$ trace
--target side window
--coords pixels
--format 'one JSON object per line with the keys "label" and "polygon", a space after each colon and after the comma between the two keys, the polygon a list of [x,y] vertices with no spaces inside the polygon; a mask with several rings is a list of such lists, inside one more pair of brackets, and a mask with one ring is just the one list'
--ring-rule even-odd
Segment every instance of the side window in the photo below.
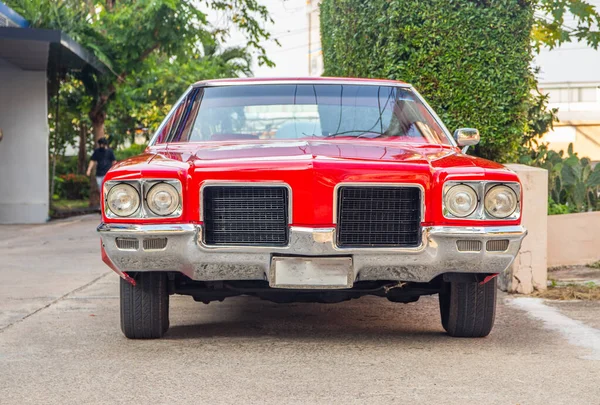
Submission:
{"label": "side window", "polygon": [[201,96],[201,89],[193,89],[185,98],[179,102],[175,109],[159,129],[156,143],[174,142],[187,141],[186,137],[190,126],[193,121],[198,109]]}
{"label": "side window", "polygon": [[178,125],[176,129],[169,138],[171,142],[189,142],[192,128],[196,119],[201,102],[203,91],[200,89],[195,89],[189,96],[184,103],[184,107],[182,110]]}

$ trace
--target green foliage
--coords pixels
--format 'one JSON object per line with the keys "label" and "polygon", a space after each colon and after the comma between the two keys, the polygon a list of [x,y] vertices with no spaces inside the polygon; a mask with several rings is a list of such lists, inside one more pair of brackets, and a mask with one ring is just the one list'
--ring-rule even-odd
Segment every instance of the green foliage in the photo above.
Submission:
{"label": "green foliage", "polygon": [[549,197],[548,202],[548,215],[553,215],[568,214],[574,212],[572,208],[569,206],[565,204],[558,204],[552,200],[553,199]]}
{"label": "green foliage", "polygon": [[528,123],[528,106],[532,76],[530,65],[532,59],[530,32],[533,21],[533,8],[528,2],[509,0],[475,2],[468,0],[447,1],[443,0],[324,0],[321,6],[322,42],[326,75],[388,78],[406,81],[413,84],[424,96],[451,130],[461,127],[477,127],[482,135],[482,142],[473,150],[480,156],[501,161],[514,161]]}
{"label": "green foliage", "polygon": [[521,162],[526,164],[543,168],[548,170],[549,214],[561,214],[565,213],[595,211],[600,210],[600,164],[597,164],[593,169],[589,158],[579,158],[577,154],[573,152],[573,144],[569,145],[566,157],[563,151],[557,152],[548,149],[546,144],[539,146],[537,150],[530,155],[522,157]]}
{"label": "green foliage", "polygon": [[151,135],[156,129],[177,99],[186,89],[190,84],[200,80],[251,75],[251,56],[246,48],[227,48],[221,51],[215,42],[211,40],[204,44],[198,52],[185,58],[175,58],[171,60],[165,56],[157,54],[151,56],[142,63],[139,68],[140,74],[136,71],[126,78],[108,109],[107,131],[111,136],[111,142],[118,145],[123,143],[126,137],[132,138],[134,128],[146,128],[146,134]]}
{"label": "green foliage", "polygon": [[121,161],[126,159],[130,157],[136,156],[144,152],[146,145],[144,145],[132,144],[130,147],[114,151],[116,160]]}
{"label": "green foliage", "polygon": [[56,193],[60,198],[70,200],[79,200],[87,198],[89,196],[90,186],[90,180],[86,175],[69,174],[58,176]]}
{"label": "green foliage", "polygon": [[[600,15],[594,5],[582,0],[542,0],[532,3],[536,8],[537,14],[532,31],[532,39],[537,51],[543,46],[547,46],[552,49],[564,43],[574,40],[584,41],[590,46],[597,50],[600,43],[600,31],[597,29],[600,22]],[[567,25],[565,20],[571,20]]]}
{"label": "green foliage", "polygon": [[[91,104],[91,98],[87,96],[85,90],[82,80],[68,73],[62,78],[58,96],[53,94],[50,100],[49,107],[50,149],[51,153],[58,158],[64,155],[67,146],[76,146],[78,138],[83,130],[87,135],[91,134],[91,123],[87,115],[87,112]],[[56,118],[58,106],[58,121]]]}
{"label": "green foliage", "polygon": [[77,160],[77,156],[58,156],[56,162],[56,168],[55,175],[57,176],[64,175],[77,172],[77,166],[78,162]]}
{"label": "green foliage", "polygon": [[89,24],[88,12],[88,8],[85,1],[75,0],[3,0],[3,2],[27,19],[31,27],[38,27],[58,30],[69,33],[72,38],[79,41],[92,34],[93,32]]}
{"label": "green foliage", "polygon": [[[227,37],[228,29],[215,31],[205,17],[209,8],[217,11],[246,34],[247,42],[241,62],[237,65],[230,60],[224,66],[202,62],[205,69],[209,64],[212,71],[218,70],[217,78],[227,73],[231,67],[236,72],[250,73],[246,48],[257,51],[259,64],[273,64],[266,56],[262,43],[271,36],[264,28],[262,22],[270,21],[267,8],[254,0],[232,0],[228,1],[212,0],[120,0],[116,1],[94,0],[7,0],[7,4],[31,21],[33,27],[61,29],[94,53],[97,58],[106,64],[112,73],[98,76],[82,73],[81,77],[91,101],[87,112],[92,124],[95,139],[104,136],[104,126],[109,107],[122,89],[126,94],[132,75],[146,83],[151,83],[156,77],[156,63],[145,64],[149,58],[159,58],[160,74],[173,73],[174,67],[194,63],[200,57],[207,58],[206,45],[217,48],[216,41]],[[223,52],[222,58],[211,62],[226,60],[230,57]],[[157,94],[163,93],[165,89],[155,89]],[[203,77],[216,75],[207,72]],[[113,117],[116,122],[121,117]],[[169,94],[170,99],[177,96]],[[171,78],[178,77],[176,72]],[[190,67],[190,71],[198,71]]]}

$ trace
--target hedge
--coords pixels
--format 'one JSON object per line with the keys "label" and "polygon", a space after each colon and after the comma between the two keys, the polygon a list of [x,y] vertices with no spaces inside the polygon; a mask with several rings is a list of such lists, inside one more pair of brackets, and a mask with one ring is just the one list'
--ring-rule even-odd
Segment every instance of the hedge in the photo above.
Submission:
{"label": "hedge", "polygon": [[321,29],[325,71],[326,76],[387,78],[409,82],[426,98],[451,131],[460,127],[474,127],[480,130],[482,141],[473,151],[477,155],[499,161],[514,161],[527,124],[527,103],[532,81],[531,65],[532,57],[530,35],[533,19],[533,3],[525,0],[470,1],[466,0],[323,0],[321,7]]}

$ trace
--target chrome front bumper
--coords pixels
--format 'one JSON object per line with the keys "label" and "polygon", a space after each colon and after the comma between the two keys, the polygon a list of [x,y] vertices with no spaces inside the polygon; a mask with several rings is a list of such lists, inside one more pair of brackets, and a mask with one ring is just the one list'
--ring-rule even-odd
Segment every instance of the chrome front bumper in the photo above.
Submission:
{"label": "chrome front bumper", "polygon": [[[448,272],[475,273],[500,273],[507,269],[513,261],[526,234],[526,230],[520,226],[490,227],[423,227],[423,244],[417,248],[340,248],[336,246],[335,228],[314,228],[291,226],[289,244],[284,247],[274,247],[206,246],[202,241],[202,229],[200,225],[184,224],[156,225],[102,224],[98,228],[106,256],[105,261],[119,273],[146,271],[179,271],[194,280],[208,281],[223,280],[270,280],[272,257],[277,256],[306,256],[319,257],[344,256],[351,257],[355,280],[392,280],[418,282],[429,282],[438,275]],[[481,251],[458,251],[457,245],[458,241],[473,240],[481,241]],[[487,240],[508,240],[508,248],[501,252],[487,252]],[[166,248],[158,249],[144,249],[144,240],[150,238],[167,238]],[[137,247],[129,245],[127,250],[117,247],[116,238],[137,239]]]}

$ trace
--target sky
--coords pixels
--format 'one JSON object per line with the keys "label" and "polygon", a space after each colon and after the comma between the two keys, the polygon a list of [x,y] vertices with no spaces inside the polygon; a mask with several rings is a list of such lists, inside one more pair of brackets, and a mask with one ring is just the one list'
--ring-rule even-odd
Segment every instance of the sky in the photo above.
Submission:
{"label": "sky", "polygon": [[[267,6],[274,23],[267,26],[268,31],[279,40],[281,47],[271,41],[266,41],[263,45],[269,58],[275,62],[276,66],[272,68],[265,66],[258,66],[255,56],[253,69],[255,77],[277,77],[308,76],[308,18],[306,12],[306,0],[259,0],[260,4]],[[243,35],[234,29],[229,38],[223,43],[223,47],[234,46],[241,46],[246,43]],[[211,13],[208,20],[217,27],[222,27],[226,23],[223,16]]]}

